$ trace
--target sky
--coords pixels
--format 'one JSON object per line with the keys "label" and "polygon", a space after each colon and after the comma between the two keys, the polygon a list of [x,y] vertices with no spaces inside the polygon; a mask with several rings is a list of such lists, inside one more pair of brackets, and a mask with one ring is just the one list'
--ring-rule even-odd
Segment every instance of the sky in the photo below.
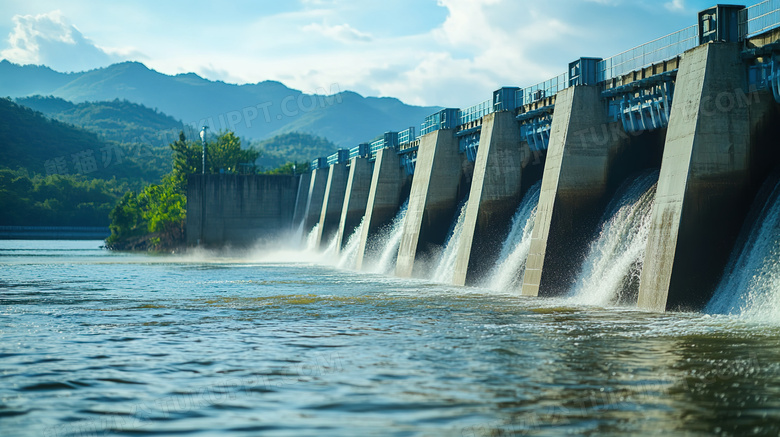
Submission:
{"label": "sky", "polygon": [[58,71],[83,71],[129,60],[138,61],[164,74],[195,73],[208,79],[240,84],[274,80],[305,92],[352,90],[365,96],[396,97],[408,104],[465,107],[490,99],[493,91],[503,86],[530,86],[565,72],[569,62],[584,56],[606,58],[646,42],[695,24],[698,11],[713,5],[712,1],[692,0],[253,0],[218,1],[138,0],[3,0],[0,4],[0,58],[19,64],[46,65]]}

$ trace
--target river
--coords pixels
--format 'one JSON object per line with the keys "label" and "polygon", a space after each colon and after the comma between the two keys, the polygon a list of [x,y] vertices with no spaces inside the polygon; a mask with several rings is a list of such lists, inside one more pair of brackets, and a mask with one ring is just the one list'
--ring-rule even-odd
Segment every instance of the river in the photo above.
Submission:
{"label": "river", "polygon": [[622,306],[583,306],[570,299],[521,298],[516,291],[453,287],[426,280],[411,280],[339,269],[315,255],[289,251],[203,252],[163,256],[110,253],[96,241],[0,241],[0,436],[119,436],[136,435],[223,436],[344,436],[665,435],[777,435],[780,431],[780,324],[735,316],[694,313],[648,313]]}

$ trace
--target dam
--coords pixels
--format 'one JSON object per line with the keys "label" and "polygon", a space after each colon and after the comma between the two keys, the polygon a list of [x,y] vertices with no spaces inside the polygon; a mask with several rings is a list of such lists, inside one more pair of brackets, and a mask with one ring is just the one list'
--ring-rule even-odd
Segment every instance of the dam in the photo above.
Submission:
{"label": "dam", "polygon": [[[749,232],[762,219],[770,220],[780,155],[775,143],[780,136],[780,1],[768,0],[752,6],[720,5],[699,12],[691,26],[608,58],[584,57],[571,61],[562,74],[532,86],[500,87],[486,100],[468,108],[443,108],[414,126],[380,134],[371,141],[312,160],[305,174],[272,178],[268,176],[194,175],[188,183],[188,243],[232,244],[259,239],[287,241],[308,238],[315,250],[332,250],[333,257],[349,251],[351,267],[463,285],[492,286],[531,297],[575,296],[583,302],[604,305],[621,303],[652,311],[699,310],[712,306],[713,296],[722,301],[728,274],[742,258],[750,258],[760,232]],[[583,282],[608,283],[602,294],[584,288]]]}

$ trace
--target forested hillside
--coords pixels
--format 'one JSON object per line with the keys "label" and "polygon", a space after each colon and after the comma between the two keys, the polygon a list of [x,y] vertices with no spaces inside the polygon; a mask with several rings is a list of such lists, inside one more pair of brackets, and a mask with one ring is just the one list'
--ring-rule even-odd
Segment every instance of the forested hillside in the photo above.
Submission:
{"label": "forested hillside", "polygon": [[182,123],[172,117],[141,105],[124,100],[115,99],[111,101],[87,102],[76,104],[63,99],[51,96],[46,97],[37,95],[32,97],[16,98],[16,103],[36,110],[53,119],[78,126],[97,134],[99,138],[124,143],[145,143],[164,150],[169,154],[168,144],[176,139],[178,134],[184,127]]}
{"label": "forested hillside", "polygon": [[338,146],[324,138],[318,137],[308,134],[294,132],[279,135],[264,141],[254,143],[253,146],[261,150],[262,154],[258,165],[265,169],[269,169],[276,168],[289,162],[298,163],[307,163],[317,157],[330,155],[338,149]]}

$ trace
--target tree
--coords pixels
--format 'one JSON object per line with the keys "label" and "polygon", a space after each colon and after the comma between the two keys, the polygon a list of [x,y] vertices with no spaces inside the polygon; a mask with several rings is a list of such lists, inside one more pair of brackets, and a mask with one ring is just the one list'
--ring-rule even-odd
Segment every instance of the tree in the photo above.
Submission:
{"label": "tree", "polygon": [[[166,246],[183,244],[186,219],[186,196],[187,180],[190,175],[202,172],[202,146],[200,142],[188,141],[182,131],[178,139],[170,144],[173,154],[173,167],[171,173],[162,178],[161,183],[146,186],[139,193],[129,192],[120,200],[110,214],[112,235],[107,240],[109,247],[120,248],[140,248],[159,249]],[[236,173],[241,167],[256,171],[254,164],[260,153],[253,149],[241,149],[241,140],[230,131],[220,135],[216,140],[207,144],[207,173],[223,172]],[[145,236],[148,241],[140,246],[136,245],[129,246],[125,243]]]}
{"label": "tree", "polygon": [[240,169],[244,163],[248,168],[247,172],[254,173],[255,171],[254,163],[260,157],[260,152],[253,148],[245,149],[241,149],[241,140],[232,132],[226,132],[218,137],[216,142],[210,143],[207,147],[207,173],[241,173]]}
{"label": "tree", "polygon": [[272,175],[288,175],[299,174],[307,172],[309,168],[309,162],[298,163],[289,162],[275,169],[271,170],[265,172],[265,174]]}

